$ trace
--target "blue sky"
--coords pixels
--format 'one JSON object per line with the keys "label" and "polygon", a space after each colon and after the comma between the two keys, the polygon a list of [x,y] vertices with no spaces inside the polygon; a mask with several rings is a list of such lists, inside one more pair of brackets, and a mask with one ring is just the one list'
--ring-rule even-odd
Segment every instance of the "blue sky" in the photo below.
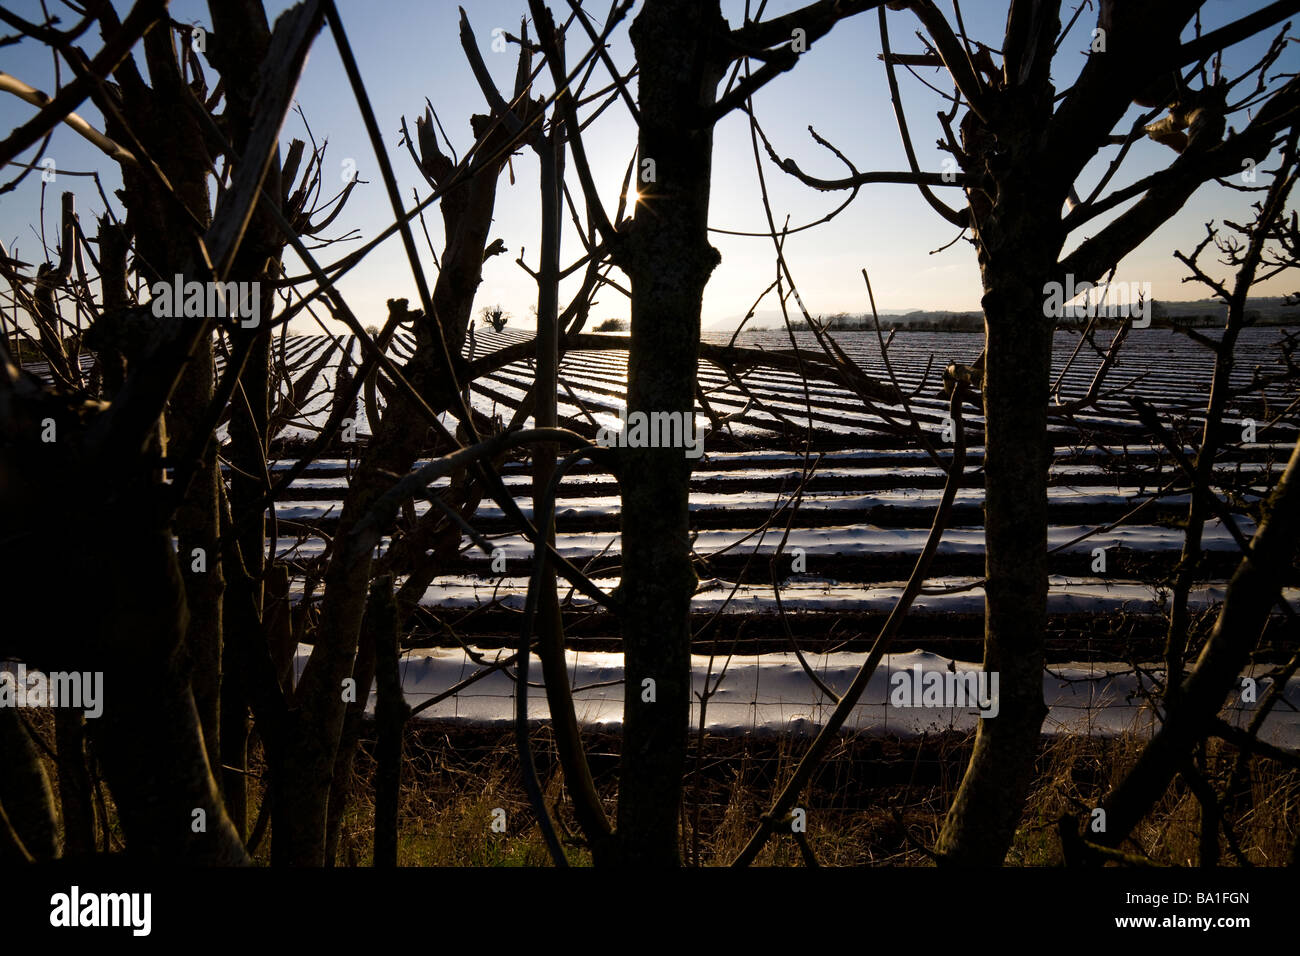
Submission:
{"label": "blue sky", "polygon": [[[787,239],[786,252],[806,306],[815,314],[864,311],[867,306],[860,270],[867,267],[881,309],[976,309],[980,292],[974,249],[964,240],[935,255],[957,232],[930,210],[913,187],[884,185],[865,187],[852,206],[833,222]],[[812,173],[835,179],[845,168],[808,135],[809,124],[839,147],[860,170],[906,168],[881,64],[875,12],[849,19],[812,47],[795,68],[755,96],[755,113],[778,151]],[[487,109],[459,46],[457,4],[444,0],[337,0],[405,196],[429,191],[399,143],[402,115],[412,130],[428,96],[461,155],[471,143],[468,116]],[[363,181],[329,235],[355,230],[369,240],[392,220],[377,166],[328,30],[314,47],[296,98],[317,140],[329,140],[326,164],[341,187],[345,161],[353,161]],[[530,326],[536,285],[515,262],[522,246],[533,265],[538,245],[536,158],[527,150],[513,160],[514,183],[502,177],[492,236],[503,238],[509,253],[489,260],[476,305],[500,302],[517,326]],[[1149,282],[1157,299],[1201,298],[1203,287],[1181,284],[1185,271],[1172,257],[1173,250],[1191,251],[1209,219],[1245,219],[1251,197],[1210,184],[1124,263],[1117,280]],[[765,228],[747,120],[735,112],[716,129],[711,226],[756,231]],[[723,259],[705,292],[705,326],[726,326],[742,314],[776,274],[771,239],[713,235]],[[343,280],[341,289],[365,324],[382,322],[387,297],[418,299],[398,237],[393,237]],[[623,106],[616,102],[588,129],[587,147],[607,208],[613,211],[622,174],[635,146],[635,129]],[[40,261],[41,180],[38,171],[0,201],[0,239],[26,261]],[[492,53],[493,29],[517,31],[527,0],[469,0],[465,5],[489,67],[503,91],[513,85],[514,52]],[[846,196],[813,192],[774,168],[764,156],[765,174],[778,223],[788,215],[792,226],[822,217]],[[940,97],[903,72],[903,97],[922,169],[939,170],[944,155],[935,146]],[[101,170],[108,191],[120,183],[115,166],[65,126],[59,128],[42,158],[29,149],[21,161],[52,157],[62,170]],[[47,92],[55,87],[50,54],[31,42],[5,48],[2,69]],[[45,195],[46,236],[52,246],[57,237],[58,190],[73,189],[88,232],[104,204],[87,180],[62,176]],[[973,37],[1000,46],[1007,0],[975,0],[961,9]],[[1080,65],[1095,15],[1085,12],[1057,57],[1054,81],[1063,89]],[[1175,154],[1156,143],[1138,145],[1116,181],[1121,186],[1169,162]],[[1262,0],[1207,0],[1201,20],[1208,31],[1263,5]],[[915,18],[905,13],[890,13],[891,41],[896,52],[920,52]],[[6,131],[31,115],[33,108],[13,97],[0,98],[0,128]],[[625,297],[607,287],[593,311],[593,320],[628,314]],[[192,0],[174,0],[174,19],[208,24],[207,6]],[[633,63],[626,22],[615,32],[612,57],[624,71]],[[1228,66],[1253,62],[1265,45],[1259,39],[1232,48]],[[6,5],[27,18],[39,18],[38,0],[17,0]],[[358,244],[343,241],[318,252],[321,262],[332,261]],[[293,113],[282,136],[306,138],[303,120]],[[575,29],[569,48],[570,63],[586,50],[585,36]],[[740,23],[745,4],[724,0],[723,11],[733,24]],[[1259,295],[1295,291],[1286,279],[1256,288]],[[765,16],[774,16],[803,5],[789,1],[768,3]],[[1272,72],[1300,69],[1293,46]],[[436,245],[441,249],[441,218],[434,212],[426,217]],[[570,230],[562,258],[567,265],[581,246]],[[101,41],[93,32],[82,39],[91,54]],[[272,17],[290,4],[276,0],[266,3]],[[86,103],[81,114],[99,126],[98,113]],[[1094,163],[1083,177],[1093,183],[1102,164]],[[416,227],[426,269],[434,267]],[[943,89],[938,70],[921,73]],[[308,332],[316,326],[306,319],[294,328]],[[602,86],[608,77],[598,68],[594,82]],[[586,4],[603,16],[607,3]],[[567,5],[550,0],[558,18]]]}

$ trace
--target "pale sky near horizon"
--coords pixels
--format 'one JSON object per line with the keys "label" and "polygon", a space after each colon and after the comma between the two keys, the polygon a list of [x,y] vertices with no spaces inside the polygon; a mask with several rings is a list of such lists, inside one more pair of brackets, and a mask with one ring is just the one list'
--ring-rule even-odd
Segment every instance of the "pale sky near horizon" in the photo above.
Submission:
{"label": "pale sky near horizon", "polygon": [[[932,255],[957,235],[909,185],[867,186],[835,221],[788,238],[785,249],[805,304],[817,316],[868,309],[860,269],[870,271],[877,304],[882,310],[977,310],[981,290],[974,248],[964,240]],[[810,49],[794,69],[754,96],[755,112],[776,149],[812,174],[838,179],[846,168],[808,135],[809,124],[843,151],[859,170],[907,168],[882,68],[875,11],[848,19]],[[468,115],[488,111],[459,45],[457,4],[446,0],[337,0],[406,201],[430,191],[399,141],[402,115],[412,130],[428,96],[460,155],[472,144]],[[354,228],[368,241],[393,220],[381,178],[328,29],[318,36],[296,97],[317,141],[327,140],[325,193],[341,187],[346,161],[353,161],[363,181],[327,235],[339,236]],[[511,314],[513,327],[530,327],[536,284],[514,261],[521,252],[535,266],[539,227],[536,156],[526,148],[500,182],[492,236],[502,238],[509,252],[488,261],[475,307],[498,302]],[[1203,237],[1206,220],[1247,220],[1254,196],[1209,184],[1123,264],[1116,280],[1150,283],[1157,299],[1197,299],[1209,294],[1204,287],[1179,282],[1187,271],[1171,257],[1175,248],[1187,252]],[[766,230],[747,119],[736,111],[716,128],[710,224],[717,229]],[[705,327],[731,327],[775,276],[772,239],[712,234],[723,259],[705,291]],[[382,324],[386,298],[419,299],[398,237],[392,237],[339,284],[363,324]],[[602,196],[612,216],[624,170],[635,148],[635,127],[622,102],[614,102],[588,130],[585,141]],[[29,262],[43,261],[39,233],[42,182],[39,169],[0,201],[0,236],[11,253]],[[472,0],[464,3],[489,68],[503,92],[513,85],[516,47],[493,53],[493,29],[517,33],[527,0]],[[800,185],[762,155],[763,168],[778,226],[788,216],[792,226],[818,219],[846,199],[848,193],[821,193]],[[940,171],[944,154],[935,147],[942,98],[904,71],[899,77],[921,169]],[[100,169],[108,192],[121,183],[115,165],[69,129],[61,125],[43,155],[27,149],[21,162],[51,158],[64,170]],[[0,69],[50,92],[56,86],[49,51],[31,41],[0,49]],[[83,226],[89,233],[104,204],[88,180],[64,176],[46,188],[44,229],[51,247],[57,240],[58,190],[76,190]],[[1008,0],[971,0],[961,9],[972,36],[997,48],[1001,42]],[[1052,74],[1059,90],[1069,83],[1082,62],[1096,16],[1086,11],[1061,46]],[[1148,140],[1136,146],[1114,184],[1125,185],[1172,161],[1174,152]],[[1201,17],[1208,31],[1265,5],[1263,0],[1207,0]],[[914,15],[890,12],[890,39],[896,52],[920,52]],[[0,137],[33,114],[33,108],[7,94],[0,99]],[[1258,58],[1275,31],[1230,49],[1229,76]],[[591,320],[627,316],[627,299],[606,287]],[[174,0],[171,14],[179,21],[209,24],[206,3]],[[617,26],[610,55],[624,72],[633,61],[626,25]],[[1255,287],[1257,295],[1293,293],[1300,282],[1285,278]],[[322,264],[335,260],[360,244],[352,239],[315,252]],[[574,28],[567,51],[571,65],[588,49],[585,34]],[[570,226],[561,259],[566,266],[581,253],[577,234]],[[39,0],[7,3],[20,16],[39,20]],[[281,140],[307,137],[303,120],[293,112]],[[1300,70],[1294,44],[1269,73]],[[723,13],[737,26],[745,12],[742,0],[723,0]],[[777,16],[807,2],[772,0],[763,16]],[[441,252],[441,217],[432,209],[425,219]],[[1085,171],[1083,182],[1091,186],[1114,147]],[[416,222],[417,245],[432,282],[433,263]],[[81,43],[93,55],[102,40],[91,30]],[[929,68],[920,74],[943,89],[942,73]],[[79,112],[98,127],[99,115],[87,102]],[[596,68],[593,89],[609,81],[603,67]],[[587,2],[595,16],[603,16],[609,5]],[[297,332],[316,329],[310,319],[295,322]],[[272,17],[290,4],[268,0]],[[575,198],[581,194],[570,162],[569,179]],[[1076,4],[1065,0],[1062,19],[1067,21]],[[549,0],[561,20],[568,5]],[[562,289],[563,302],[576,286],[576,278]],[[550,92],[549,74],[542,74],[540,89]],[[958,205],[961,193],[953,188],[946,198]],[[777,307],[770,295],[760,309]]]}

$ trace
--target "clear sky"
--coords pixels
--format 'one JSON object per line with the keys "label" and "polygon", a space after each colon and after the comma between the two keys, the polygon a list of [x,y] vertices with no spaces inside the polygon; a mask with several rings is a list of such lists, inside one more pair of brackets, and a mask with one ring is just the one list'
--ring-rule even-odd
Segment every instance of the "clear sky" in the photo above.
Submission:
{"label": "clear sky", "polygon": [[[786,251],[806,306],[816,315],[867,309],[860,269],[868,268],[880,309],[974,310],[981,291],[973,247],[964,240],[935,255],[957,232],[930,210],[913,186],[866,186],[849,208],[830,224],[788,238]],[[755,113],[777,150],[814,174],[837,179],[846,167],[809,137],[810,125],[846,154],[859,170],[906,168],[881,64],[875,11],[847,20],[811,47],[795,68],[755,95]],[[460,155],[472,143],[468,115],[488,110],[459,46],[457,5],[449,0],[337,0],[408,204],[413,190],[426,197],[429,189],[400,144],[401,116],[412,130],[428,96]],[[378,169],[329,32],[324,31],[314,47],[296,98],[317,141],[328,140],[327,179],[341,188],[346,161],[353,161],[363,181],[328,236],[355,230],[368,240],[393,220]],[[526,262],[535,265],[539,226],[535,155],[524,150],[501,181],[492,236],[502,238],[509,252],[488,261],[476,306],[498,302],[512,315],[512,326],[529,327],[537,287],[515,261],[523,246]],[[1202,298],[1204,287],[1180,284],[1186,270],[1171,257],[1175,248],[1190,252],[1210,219],[1246,219],[1252,196],[1210,184],[1124,263],[1117,280],[1150,282],[1156,299]],[[716,128],[711,223],[714,228],[756,231],[766,229],[747,120],[735,112]],[[731,327],[776,274],[771,239],[713,235],[723,259],[705,292],[705,326]],[[398,237],[393,237],[343,280],[341,289],[364,324],[382,323],[387,297],[418,298]],[[588,129],[586,143],[608,210],[614,212],[620,179],[635,147],[635,128],[625,108],[616,101]],[[38,170],[0,201],[0,236],[10,251],[28,262],[40,262],[41,180]],[[512,87],[516,51],[492,52],[493,29],[517,33],[527,0],[466,0],[465,5],[489,68],[504,92]],[[776,219],[796,225],[822,217],[848,194],[810,191],[762,157]],[[943,155],[935,146],[941,98],[905,72],[899,76],[921,168],[940,172]],[[62,125],[43,155],[28,149],[24,163],[50,156],[62,170],[101,170],[107,191],[121,184],[115,165]],[[31,41],[0,49],[0,68],[41,89],[53,91],[55,80],[50,53]],[[57,242],[58,191],[73,189],[88,233],[104,205],[88,180],[63,176],[45,188],[45,231],[50,246]],[[969,0],[961,9],[972,36],[998,48],[1005,24],[1007,0]],[[1096,14],[1086,11],[1058,53],[1053,80],[1063,89],[1081,65]],[[1124,185],[1174,159],[1169,148],[1146,141],[1135,148],[1115,184]],[[1263,0],[1207,0],[1201,18],[1206,31],[1265,5]],[[913,14],[889,13],[894,51],[921,52]],[[30,116],[34,109],[11,95],[0,98],[0,136]],[[628,314],[626,298],[606,287],[593,311],[592,320]],[[173,0],[171,11],[177,20],[208,25],[207,5],[193,0]],[[624,72],[633,62],[626,21],[615,31],[612,58]],[[1267,41],[1255,40],[1231,48],[1229,68],[1256,60]],[[28,19],[39,19],[39,0],[6,0],[6,5]],[[359,244],[350,240],[318,251],[319,261],[330,262]],[[587,50],[586,36],[575,27],[568,46],[571,64]],[[1300,69],[1300,56],[1292,45],[1270,74]],[[291,113],[281,141],[306,136],[302,117]],[[581,247],[571,227],[565,237],[564,264],[575,260]],[[742,21],[744,2],[723,0],[723,11],[734,25]],[[804,4],[791,0],[772,0],[763,16],[775,16]],[[1257,295],[1296,291],[1285,280],[1257,287]],[[441,218],[435,213],[426,217],[436,245],[441,249]],[[92,55],[102,41],[93,31],[81,41]],[[941,72],[927,68],[921,75],[943,89]],[[81,114],[101,126],[96,109],[84,103]],[[1083,183],[1094,183],[1103,164],[1093,163]],[[587,1],[592,12],[603,17],[608,3]],[[434,267],[416,226],[426,270]],[[602,86],[609,77],[598,67],[592,83]],[[269,0],[272,17],[290,4]],[[559,20],[568,5],[549,0]],[[316,328],[308,319],[294,325],[301,332]],[[1063,20],[1076,6],[1065,0]],[[114,2],[124,16],[130,4]],[[570,167],[571,189],[580,191]]]}

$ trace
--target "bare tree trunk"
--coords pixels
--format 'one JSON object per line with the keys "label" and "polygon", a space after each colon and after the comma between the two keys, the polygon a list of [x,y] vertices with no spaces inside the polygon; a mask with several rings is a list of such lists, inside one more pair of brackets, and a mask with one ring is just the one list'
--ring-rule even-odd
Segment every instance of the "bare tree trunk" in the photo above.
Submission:
{"label": "bare tree trunk", "polygon": [[55,712],[57,766],[64,838],[63,856],[79,856],[93,854],[95,846],[95,820],[90,779],[86,764],[84,716],[82,712],[61,705]]}
{"label": "bare tree trunk", "polygon": [[1245,298],[1244,293],[1229,303],[1227,324],[1215,354],[1215,364],[1200,447],[1197,451],[1191,480],[1193,487],[1186,520],[1184,541],[1170,599],[1171,608],[1164,652],[1165,664],[1164,696],[1167,704],[1172,705],[1181,689],[1191,626],[1189,596],[1198,576],[1203,556],[1202,542],[1205,524],[1210,516],[1207,500],[1196,489],[1210,489],[1213,472],[1220,445],[1223,414],[1231,387],[1235,345],[1244,320]]}
{"label": "bare tree trunk", "polygon": [[[693,430],[702,291],[720,256],[708,243],[707,222],[711,172],[712,126],[705,117],[723,73],[710,56],[709,41],[726,29],[717,0],[664,0],[646,5],[630,29],[639,67],[639,184],[645,195],[639,204],[627,246],[625,271],[631,276],[631,338],[628,369],[628,413],[669,412]],[[679,865],[678,817],[687,740],[690,685],[690,603],[697,580],[691,560],[688,501],[691,463],[681,448],[627,448],[622,463],[622,602],[626,684],[617,834],[622,863],[632,865]]]}
{"label": "bare tree trunk", "polygon": [[[1052,452],[1046,425],[1055,316],[1045,307],[1045,283],[1054,278],[1062,240],[1059,213],[1065,194],[1062,184],[1033,174],[1044,163],[1033,117],[1045,124],[1051,118],[1052,91],[1045,52],[1037,60],[1025,84],[993,113],[988,130],[972,112],[963,123],[963,138],[971,166],[983,173],[981,186],[968,191],[982,278],[986,337],[983,397],[985,420],[985,540],[986,556],[984,670],[1000,675],[1000,710],[995,718],[980,718],[972,757],[939,836],[935,850],[947,861],[960,865],[1000,865],[1013,840],[1031,781],[1046,709],[1041,692],[1046,636],[1048,481]],[[1053,35],[1054,14],[1038,32],[1042,43]]]}
{"label": "bare tree trunk", "polygon": [[[0,463],[7,479],[0,500],[0,522],[19,547],[0,549],[0,580],[21,591],[30,605],[11,616],[0,642],[36,666],[102,674],[102,715],[89,723],[95,752],[105,770],[131,854],[142,860],[223,864],[248,862],[244,847],[224,809],[211,767],[219,754],[218,713],[221,640],[221,557],[216,548],[218,486],[213,455],[201,452],[211,433],[201,427],[212,389],[210,318],[172,314],[155,325],[147,362],[134,369],[112,408],[49,392],[6,402]],[[145,163],[122,163],[124,205],[138,273],[147,282],[197,276],[196,236],[209,236],[223,279],[226,255],[238,241],[229,219],[214,233],[209,228],[210,146],[193,110],[194,95],[178,65],[172,24],[166,20],[144,34],[144,60],[152,83],[145,84],[136,57],[126,56],[114,69],[115,84],[97,84],[91,94],[112,136],[130,144]],[[311,4],[285,19],[284,44],[262,84],[264,127],[282,119],[281,95],[294,79],[319,11]],[[170,463],[180,477],[198,471],[185,496],[188,512],[175,524],[186,542],[180,565],[171,545],[172,495],[157,488],[159,420],[167,400],[178,426],[177,447],[189,456]],[[25,418],[43,409],[59,417],[59,441],[47,447],[29,441]],[[245,204],[262,178],[262,165],[251,160],[239,168],[233,206]],[[122,300],[120,261],[112,263],[104,297]],[[110,4],[96,7],[106,37],[121,27]],[[67,601],[68,580],[78,582],[78,601]],[[53,631],[47,618],[52,608],[60,617]]]}
{"label": "bare tree trunk", "polygon": [[28,854],[35,860],[51,860],[58,854],[57,829],[53,793],[36,749],[17,711],[10,707],[0,707],[0,764],[5,768],[0,777],[0,804],[15,834],[22,842]]}
{"label": "bare tree trunk", "polygon": [[[324,864],[329,794],[344,715],[341,684],[352,673],[365,603],[372,555],[353,558],[337,547],[327,569],[317,642],[303,673],[287,723],[284,773],[275,781],[277,826],[273,833],[273,860],[294,865],[319,866]],[[481,272],[502,161],[480,171],[444,195],[442,208],[448,241],[433,298],[437,317],[408,313],[406,300],[390,300],[389,307],[416,320],[416,351],[402,371],[410,383],[436,413],[453,406],[458,395],[441,355],[443,335],[454,363],[458,358]],[[404,390],[397,389],[352,481],[335,534],[336,541],[345,542],[351,529],[392,481],[392,475],[404,473],[430,443],[430,432],[413,400]],[[475,117],[476,127],[486,126],[485,118]]]}
{"label": "bare tree trunk", "polygon": [[[42,526],[8,508],[0,519],[28,540],[20,555],[0,551],[0,575],[32,603],[9,618],[15,629],[0,652],[13,655],[45,670],[72,670],[96,675],[99,716],[86,719],[92,743],[114,797],[130,855],[143,861],[230,865],[247,862],[245,851],[224,809],[205,753],[199,717],[188,681],[188,657],[184,644],[188,616],[182,579],[166,528],[152,526],[153,491],[145,481],[126,479],[126,491],[109,502],[86,500],[74,469],[68,469],[74,483],[70,489],[48,480],[52,501],[78,501],[79,510],[61,515],[53,526]],[[48,609],[66,601],[61,576],[53,579],[45,569],[57,566],[81,587],[78,603],[62,612],[57,639],[48,637]],[[4,504],[22,508],[21,498],[7,498]],[[28,463],[41,458],[38,451],[28,450]],[[70,550],[65,543],[74,539],[84,543]]]}
{"label": "bare tree trunk", "polygon": [[1047,479],[1049,463],[1046,423],[1052,332],[1052,322],[1042,316],[1041,296],[1015,275],[996,275],[984,299],[987,343],[984,390],[986,456],[985,463],[986,603],[984,670],[1000,675],[1000,710],[996,718],[981,718],[970,764],[949,811],[936,850],[953,863],[1000,863],[1015,831],[1030,782],[1046,707],[1041,696],[1046,622]]}
{"label": "bare tree trunk", "polygon": [[[107,314],[117,314],[129,304],[127,280],[127,250],[128,242],[125,227],[105,215],[99,220],[98,229],[100,274],[103,312]],[[97,362],[101,372],[100,380],[103,398],[110,400],[122,386],[126,372],[126,358],[116,341],[102,341],[95,344]]]}
{"label": "bare tree trunk", "polygon": [[[222,616],[225,585],[219,549],[218,473],[215,444],[211,444],[204,454],[186,499],[178,511],[174,527],[178,538],[178,551],[190,614],[187,641],[193,660],[192,685],[210,766],[221,767],[220,712],[222,657]],[[206,426],[205,415],[213,395],[214,362],[210,341],[201,343],[172,397],[168,434],[174,450],[192,448]]]}
{"label": "bare tree trunk", "polygon": [[[268,441],[270,332],[261,327],[246,330],[248,353],[232,403],[228,457],[233,467],[230,476],[230,506],[240,524],[239,547],[252,596],[251,605],[244,593],[235,604],[226,603],[227,627],[241,628],[240,641],[263,641],[263,581],[266,524],[263,516],[247,517],[265,491],[263,479]],[[244,151],[255,120],[253,104],[258,90],[258,68],[266,53],[271,34],[261,0],[227,0],[209,4],[214,29],[209,56],[220,72],[228,103],[223,117],[235,150]],[[230,768],[222,773],[223,789],[229,810],[241,834],[245,834],[247,810],[247,759],[250,687],[247,674],[227,641],[221,661],[222,682],[220,710],[222,764]],[[268,280],[276,279],[284,240],[269,213],[259,206],[254,211],[229,278],[260,283],[260,316],[270,318],[275,304],[274,291]],[[269,197],[283,196],[278,152],[272,159],[263,187]]]}
{"label": "bare tree trunk", "polygon": [[[141,270],[149,281],[169,281],[190,257],[189,239],[196,223],[208,226],[210,215],[207,179],[211,165],[200,126],[189,106],[192,96],[181,75],[171,29],[151,29],[142,41],[151,84],[146,87],[130,59],[116,72],[123,91],[124,111],[137,135],[149,147],[189,215],[167,196],[157,181],[141,171],[124,168],[125,198]],[[223,578],[218,543],[219,518],[215,445],[208,448],[197,463],[185,461],[172,463],[178,477],[194,465],[196,472],[173,522],[190,616],[186,642],[191,663],[186,682],[192,686],[210,766],[220,767],[220,700]],[[184,453],[198,448],[206,426],[204,416],[213,395],[214,365],[210,335],[198,344],[169,402],[167,433],[174,451]],[[109,125],[114,135],[125,136],[125,130]],[[184,322],[182,314],[165,321]]]}
{"label": "bare tree trunk", "polygon": [[115,797],[130,853],[140,859],[228,865],[247,862],[244,847],[226,812],[203,747],[201,724],[187,678],[188,662],[184,642],[188,614],[181,577],[165,531],[153,531],[127,508],[109,519],[96,540],[115,541],[117,568],[107,574],[101,588],[87,595],[104,621],[104,632],[87,662],[104,673],[103,715],[88,722],[94,746]]}
{"label": "bare tree trunk", "polygon": [[[564,626],[556,589],[557,577],[554,567],[547,563],[540,578],[536,619],[537,641],[558,758],[573,803],[575,819],[587,839],[594,865],[601,866],[610,861],[611,829],[600,802],[586,758],[574,707],[565,655]],[[564,129],[556,128],[550,136],[540,137],[535,145],[538,154],[542,228],[539,259],[534,420],[538,428],[556,427],[559,353],[559,286],[561,239],[561,188],[564,178]],[[556,445],[540,444],[534,448],[533,495],[535,516],[540,515],[546,493],[555,471]],[[559,38],[542,37],[544,48],[558,60],[552,64],[553,73],[564,73],[563,48]],[[547,526],[538,528],[554,546],[555,529],[553,511]],[[548,14],[538,22],[539,33],[555,28]]]}

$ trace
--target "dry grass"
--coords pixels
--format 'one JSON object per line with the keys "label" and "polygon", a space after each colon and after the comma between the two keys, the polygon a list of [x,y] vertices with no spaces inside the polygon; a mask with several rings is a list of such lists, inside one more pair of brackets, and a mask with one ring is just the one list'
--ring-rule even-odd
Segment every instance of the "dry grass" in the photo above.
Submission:
{"label": "dry grass", "polygon": [[[1081,821],[1134,764],[1144,741],[1134,735],[1111,739],[1057,738],[1046,745],[1039,761],[1040,775],[1028,802],[1021,827],[1006,862],[1011,865],[1062,865],[1061,848],[1056,829],[1059,818],[1066,813]],[[1285,866],[1300,833],[1300,774],[1269,759],[1253,760],[1242,787],[1227,801],[1221,797],[1232,838],[1219,828],[1220,865]],[[1199,866],[1202,814],[1200,803],[1180,776],[1131,835],[1125,849],[1165,866]],[[1222,795],[1237,759],[1236,749],[1213,739],[1205,748],[1201,763],[1202,773]]]}
{"label": "dry grass", "polygon": [[[970,737],[952,734],[909,741],[862,737],[842,739],[816,773],[798,804],[806,813],[807,840],[820,866],[931,865],[928,849],[934,843],[969,756]],[[521,784],[511,732],[417,726],[407,732],[400,809],[398,859],[401,866],[537,866],[551,862]],[[701,751],[692,742],[681,821],[683,861],[690,866],[725,866],[738,854],[808,743],[790,738],[707,738]],[[1143,744],[1140,738],[1047,738],[1038,761],[1038,775],[1006,863],[1011,866],[1062,866],[1058,821],[1065,815],[1081,823],[1109,789],[1132,765]],[[1220,865],[1285,865],[1300,833],[1300,772],[1258,758],[1225,808],[1233,839],[1219,831]],[[1168,866],[1198,866],[1202,817],[1200,804],[1181,777],[1170,787],[1124,849]],[[337,866],[369,866],[372,860],[374,814],[370,742],[364,740],[355,765],[351,798],[344,816]],[[565,795],[547,728],[534,733],[535,751],[547,798],[573,866],[590,864]],[[616,812],[616,736],[587,736],[597,786],[611,820]],[[1222,795],[1238,755],[1232,747],[1212,741],[1197,759],[1203,775]],[[757,866],[807,866],[793,834],[778,831],[759,855]],[[58,782],[53,760],[53,718],[48,710],[24,713],[42,745],[46,767],[57,801]],[[104,789],[109,848],[119,851],[124,844],[110,796]],[[257,759],[250,778],[249,824],[256,818],[262,792]],[[269,865],[270,834],[254,854],[256,863]],[[499,811],[504,811],[504,833],[493,828]]]}

